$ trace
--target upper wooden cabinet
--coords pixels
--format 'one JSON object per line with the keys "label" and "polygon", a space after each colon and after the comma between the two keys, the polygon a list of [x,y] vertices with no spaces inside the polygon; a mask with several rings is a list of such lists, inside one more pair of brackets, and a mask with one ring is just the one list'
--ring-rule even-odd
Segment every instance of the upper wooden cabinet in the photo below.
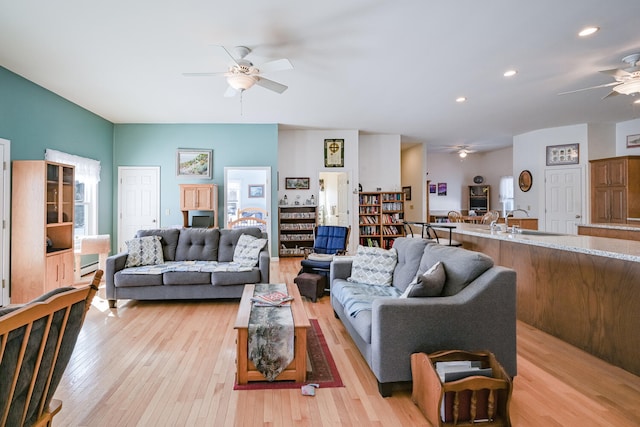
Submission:
{"label": "upper wooden cabinet", "polygon": [[218,227],[218,214],[217,210],[218,202],[218,188],[216,184],[180,184],[180,209],[183,214],[183,226],[188,227],[188,221],[189,211],[210,211],[214,212],[214,227]]}
{"label": "upper wooden cabinet", "polygon": [[74,285],[73,265],[75,185],[73,166],[44,161],[14,161],[12,165],[12,227],[11,250],[11,303],[27,302],[56,287]]}
{"label": "upper wooden cabinet", "polygon": [[591,161],[591,223],[627,223],[627,218],[640,217],[640,156],[626,156]]}

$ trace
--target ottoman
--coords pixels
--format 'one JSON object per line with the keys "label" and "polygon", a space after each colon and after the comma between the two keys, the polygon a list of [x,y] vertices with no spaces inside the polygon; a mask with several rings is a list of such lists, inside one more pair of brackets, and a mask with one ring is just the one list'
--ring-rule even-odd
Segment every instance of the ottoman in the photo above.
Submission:
{"label": "ottoman", "polygon": [[314,302],[323,295],[326,284],[326,277],[322,275],[310,273],[300,273],[294,280],[298,287],[301,295],[310,299]]}

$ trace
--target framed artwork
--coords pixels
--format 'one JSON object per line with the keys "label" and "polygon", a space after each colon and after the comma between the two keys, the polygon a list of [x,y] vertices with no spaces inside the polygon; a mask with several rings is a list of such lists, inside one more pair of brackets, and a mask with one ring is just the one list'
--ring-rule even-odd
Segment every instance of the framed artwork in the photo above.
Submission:
{"label": "framed artwork", "polygon": [[520,190],[524,192],[528,192],[531,188],[532,184],[532,175],[530,171],[528,170],[523,170],[520,174],[519,176],[518,183]]}
{"label": "framed artwork", "polygon": [[344,167],[344,139],[324,139],[324,163],[325,167]]}
{"label": "framed artwork", "polygon": [[405,196],[405,200],[408,201],[412,200],[411,199],[411,186],[405,186],[401,188]]}
{"label": "framed artwork", "polygon": [[579,144],[569,144],[549,146],[546,147],[546,165],[549,166],[560,165],[579,164]]}
{"label": "framed artwork", "polygon": [[249,184],[248,187],[248,197],[251,198],[264,198],[264,185],[253,185]]}
{"label": "framed artwork", "polygon": [[445,183],[438,183],[437,186],[437,195],[440,196],[446,196],[447,194],[447,184]]}
{"label": "framed artwork", "polygon": [[285,189],[293,189],[308,190],[310,187],[310,178],[306,177],[307,178],[295,177],[285,177]]}
{"label": "framed artwork", "polygon": [[212,150],[182,149],[178,148],[176,154],[176,173],[177,177],[184,177],[210,179],[212,178]]}
{"label": "framed artwork", "polygon": [[637,135],[628,135],[626,138],[626,144],[627,148],[640,147],[640,134],[635,134]]}
{"label": "framed artwork", "polygon": [[436,188],[437,188],[436,184],[429,184],[429,193],[432,194],[436,194]]}

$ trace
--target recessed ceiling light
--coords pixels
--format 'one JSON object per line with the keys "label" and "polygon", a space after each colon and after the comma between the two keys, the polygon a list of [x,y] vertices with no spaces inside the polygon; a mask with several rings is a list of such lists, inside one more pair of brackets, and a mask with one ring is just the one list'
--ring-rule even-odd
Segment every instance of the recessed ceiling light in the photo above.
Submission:
{"label": "recessed ceiling light", "polygon": [[456,102],[461,103],[465,102],[468,99],[465,97],[458,97],[457,99],[456,97]]}
{"label": "recessed ceiling light", "polygon": [[593,34],[599,30],[599,27],[591,26],[593,27],[586,27],[577,34],[581,37],[585,37]]}
{"label": "recessed ceiling light", "polygon": [[511,69],[513,70],[509,70],[505,72],[504,72],[503,76],[506,77],[511,77],[517,74],[517,70],[515,70]]}

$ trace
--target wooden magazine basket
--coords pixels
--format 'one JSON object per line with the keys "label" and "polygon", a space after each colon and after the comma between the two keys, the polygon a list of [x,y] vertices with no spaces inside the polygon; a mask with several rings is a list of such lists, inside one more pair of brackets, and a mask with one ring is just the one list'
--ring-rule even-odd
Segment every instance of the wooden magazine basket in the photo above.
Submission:
{"label": "wooden magazine basket", "polygon": [[[454,350],[433,353],[428,355],[424,353],[415,353],[411,355],[411,365],[413,376],[413,385],[412,400],[417,404],[432,426],[511,426],[509,415],[509,406],[512,390],[512,381],[498,362],[493,354],[489,352],[470,352]],[[455,381],[443,383],[435,369],[435,362],[458,361],[465,360],[480,361],[483,367],[490,367],[492,371],[492,378],[480,376],[471,376]]]}

